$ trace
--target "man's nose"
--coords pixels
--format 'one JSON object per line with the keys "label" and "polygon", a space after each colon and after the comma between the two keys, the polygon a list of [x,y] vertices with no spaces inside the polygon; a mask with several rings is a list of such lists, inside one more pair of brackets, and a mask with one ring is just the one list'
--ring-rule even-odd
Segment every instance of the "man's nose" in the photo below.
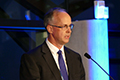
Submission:
{"label": "man's nose", "polygon": [[67,33],[71,33],[72,32],[71,27],[68,27],[67,29]]}

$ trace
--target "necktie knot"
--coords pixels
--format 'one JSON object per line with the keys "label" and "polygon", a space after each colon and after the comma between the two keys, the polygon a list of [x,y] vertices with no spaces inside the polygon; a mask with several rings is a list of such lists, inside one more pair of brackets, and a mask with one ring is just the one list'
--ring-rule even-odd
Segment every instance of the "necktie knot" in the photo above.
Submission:
{"label": "necktie knot", "polygon": [[57,52],[60,56],[62,53],[62,51],[60,50]]}

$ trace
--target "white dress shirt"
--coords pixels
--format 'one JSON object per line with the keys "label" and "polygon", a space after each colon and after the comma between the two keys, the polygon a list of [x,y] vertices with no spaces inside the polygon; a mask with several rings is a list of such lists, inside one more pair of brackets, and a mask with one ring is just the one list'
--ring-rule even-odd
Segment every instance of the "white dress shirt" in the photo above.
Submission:
{"label": "white dress shirt", "polygon": [[[57,53],[59,50],[58,48],[48,41],[48,39],[46,39],[46,43],[48,46],[52,54],[55,61],[57,65],[58,69],[60,69],[58,59],[58,54]],[[65,57],[64,46],[62,46],[62,48],[60,50],[62,51],[62,55],[64,60],[67,72],[68,74],[68,70]]]}

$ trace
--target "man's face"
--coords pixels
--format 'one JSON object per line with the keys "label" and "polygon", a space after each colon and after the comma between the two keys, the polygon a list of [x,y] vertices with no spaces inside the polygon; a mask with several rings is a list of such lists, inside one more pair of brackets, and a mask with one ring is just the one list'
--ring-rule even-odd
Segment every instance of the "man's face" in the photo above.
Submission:
{"label": "man's face", "polygon": [[[70,27],[66,28],[63,28],[53,27],[53,31],[51,35],[52,35],[54,40],[53,39],[54,43],[55,43],[59,45],[63,45],[69,42],[70,34],[71,36],[71,31]],[[53,20],[54,20],[54,23],[51,25],[61,26],[62,27],[66,25],[69,26],[71,23],[71,17],[65,12],[61,12],[56,15],[55,16]]]}

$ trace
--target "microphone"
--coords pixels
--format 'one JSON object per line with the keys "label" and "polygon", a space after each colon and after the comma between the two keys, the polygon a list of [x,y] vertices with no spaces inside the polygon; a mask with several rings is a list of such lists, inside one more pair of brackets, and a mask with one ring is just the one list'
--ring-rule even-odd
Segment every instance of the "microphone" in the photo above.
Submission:
{"label": "microphone", "polygon": [[94,61],[88,53],[85,53],[84,56],[89,59],[90,59],[98,65],[109,77],[113,80],[115,80],[102,68],[95,60]]}

